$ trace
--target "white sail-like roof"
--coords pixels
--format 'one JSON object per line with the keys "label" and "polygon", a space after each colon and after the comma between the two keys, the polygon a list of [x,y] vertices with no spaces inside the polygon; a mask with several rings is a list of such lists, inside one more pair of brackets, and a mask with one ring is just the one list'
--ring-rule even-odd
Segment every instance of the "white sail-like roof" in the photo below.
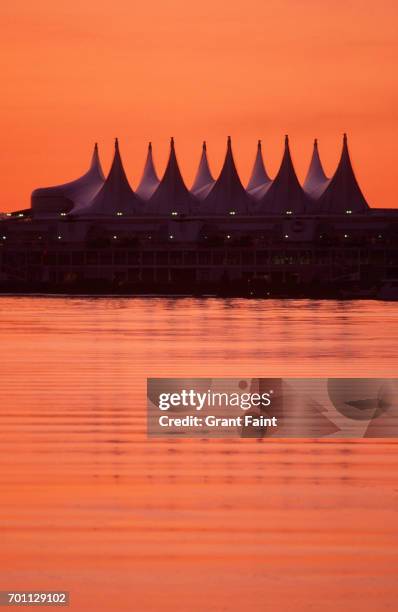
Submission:
{"label": "white sail-like roof", "polygon": [[267,189],[271,183],[271,180],[266,171],[263,159],[262,153],[261,140],[258,140],[257,152],[251,175],[246,189],[249,194],[256,199],[261,199],[265,193]]}
{"label": "white sail-like roof", "polygon": [[227,150],[224,163],[220,174],[202,205],[198,207],[199,214],[214,215],[247,214],[251,200],[240,180],[234,161],[232,150],[231,138],[228,136],[227,146]]}
{"label": "white sail-like roof", "polygon": [[157,188],[148,202],[147,207],[148,214],[163,215],[169,215],[173,213],[186,214],[190,213],[197,203],[196,199],[188,190],[183,180],[177,161],[174,144],[174,139],[171,137],[169,160],[164,174]]}
{"label": "white sail-like roof", "polygon": [[356,179],[352,166],[348,149],[347,136],[345,133],[343,139],[343,144],[341,156],[338,166],[326,189],[318,201],[316,207],[316,211],[322,214],[335,214],[358,213],[366,212],[369,208]]}
{"label": "white sail-like roof", "polygon": [[325,173],[320,159],[317,139],[315,139],[312,157],[311,161],[303,187],[304,190],[311,199],[316,200],[320,197],[327,187],[330,181],[330,180]]}
{"label": "white sail-like roof", "polygon": [[254,213],[269,214],[301,214],[305,212],[309,202],[307,197],[302,188],[295,172],[290,153],[288,135],[285,138],[285,149],[280,168],[275,178],[268,187],[264,196],[258,202],[254,204],[252,209]]}
{"label": "white sail-like roof", "polygon": [[139,185],[136,190],[136,194],[144,200],[148,200],[152,195],[158,186],[160,181],[157,175],[153,160],[152,147],[152,143],[149,141],[147,157],[142,177]]}
{"label": "white sail-like roof", "polygon": [[204,200],[207,196],[211,190],[215,182],[210,170],[207,157],[207,152],[206,141],[203,142],[201,158],[194,182],[191,188],[191,192],[200,200]]}
{"label": "white sail-like roof", "polygon": [[88,205],[75,207],[72,211],[72,215],[85,216],[105,216],[126,215],[136,215],[142,212],[143,205],[141,201],[133,191],[130,186],[124,170],[119,150],[118,139],[115,139],[115,153],[110,171],[101,189]]}
{"label": "white sail-like roof", "polygon": [[95,143],[94,150],[89,170],[79,178],[70,182],[56,186],[35,189],[32,193],[31,198],[31,206],[34,212],[41,213],[55,213],[68,212],[76,205],[86,205],[98,192],[105,181],[99,158],[97,142]]}

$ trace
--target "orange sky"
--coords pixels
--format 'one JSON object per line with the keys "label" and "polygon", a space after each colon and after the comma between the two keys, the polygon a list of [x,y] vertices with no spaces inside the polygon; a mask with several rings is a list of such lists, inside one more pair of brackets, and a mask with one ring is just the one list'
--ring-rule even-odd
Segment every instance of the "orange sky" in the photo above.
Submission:
{"label": "orange sky", "polygon": [[200,152],[201,139],[206,138],[213,171],[217,173],[224,154],[226,135],[232,134],[235,156],[242,179],[246,182],[255,152],[256,139],[262,138],[267,167],[274,174],[281,158],[284,133],[290,133],[293,158],[299,175],[302,179],[310,158],[313,136],[317,136],[327,172],[332,173],[340,152],[342,132],[347,130],[355,171],[371,206],[398,206],[397,160],[397,94],[398,2],[394,0],[242,0],[155,0],[140,3],[129,0],[14,0],[0,5],[1,34],[1,194],[0,211],[28,207],[31,189],[76,178],[86,169],[94,140],[98,140],[104,167],[108,170],[115,135],[119,136],[126,171],[134,188],[140,176],[149,138],[153,141],[158,170],[163,170],[170,134],[176,138],[177,153],[187,184],[191,183]]}

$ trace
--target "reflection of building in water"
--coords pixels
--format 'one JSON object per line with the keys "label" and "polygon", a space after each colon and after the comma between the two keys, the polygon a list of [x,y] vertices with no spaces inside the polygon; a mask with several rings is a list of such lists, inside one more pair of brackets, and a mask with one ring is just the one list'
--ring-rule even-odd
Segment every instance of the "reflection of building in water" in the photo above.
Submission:
{"label": "reflection of building in water", "polygon": [[287,136],[280,169],[273,180],[267,175],[259,142],[252,173],[246,189],[237,172],[229,137],[225,160],[218,178],[214,179],[208,163],[206,146],[204,142],[198,171],[191,190],[186,186],[179,168],[173,138],[165,172],[160,181],[157,175],[150,144],[142,178],[136,190],[130,185],[124,169],[117,140],[112,166],[106,180],[103,175],[96,145],[90,169],[79,179],[59,186],[37,189],[32,193],[31,208],[0,217],[0,284],[4,289],[29,287],[42,289],[83,290],[153,291],[222,292],[254,295],[283,294],[327,295],[329,291],[334,295],[365,297],[378,294],[385,280],[398,276],[398,210],[371,209],[363,196],[352,169],[346,137],[344,136],[341,157],[334,175],[328,179],[323,170],[316,140],[310,167],[302,187],[294,170]]}

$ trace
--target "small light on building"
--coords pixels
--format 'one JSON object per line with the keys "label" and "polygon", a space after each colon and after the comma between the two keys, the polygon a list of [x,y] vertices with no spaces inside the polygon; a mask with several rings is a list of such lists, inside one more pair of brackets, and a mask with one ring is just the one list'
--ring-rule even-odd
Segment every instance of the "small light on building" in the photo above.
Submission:
{"label": "small light on building", "polygon": [[349,237],[348,234],[344,234],[344,238],[347,239]]}
{"label": "small light on building", "polygon": [[7,218],[8,217],[11,217],[12,215],[12,213],[6,213]]}
{"label": "small light on building", "polygon": [[288,239],[289,237],[288,233],[287,235],[286,233],[284,236],[285,239]]}
{"label": "small light on building", "polygon": [[119,211],[119,212],[116,213],[117,216],[123,216],[123,213]]}
{"label": "small light on building", "polygon": [[227,235],[226,238],[229,239],[231,238],[231,235]]}
{"label": "small light on building", "polygon": [[231,215],[235,215],[236,213],[236,211],[230,211],[229,214]]}
{"label": "small light on building", "polygon": [[66,214],[65,212],[61,212],[60,215],[61,216],[63,217],[67,215]]}
{"label": "small light on building", "polygon": [[178,212],[176,211],[172,211],[171,215],[173,216],[177,216],[178,214]]}
{"label": "small light on building", "polygon": [[346,214],[352,214],[352,210],[346,210]]}
{"label": "small light on building", "polygon": [[381,233],[380,235],[379,233],[378,238],[381,239],[382,237]]}
{"label": "small light on building", "polygon": [[57,236],[58,240],[61,240],[63,238],[61,237],[63,236],[59,235]]}
{"label": "small light on building", "polygon": [[2,237],[3,240],[6,240],[7,237],[4,235]]}
{"label": "small light on building", "polygon": [[19,213],[18,215],[19,217],[23,217],[25,215],[23,213]]}
{"label": "small light on building", "polygon": [[149,234],[148,239],[151,240],[152,238],[151,234],[150,236]]}
{"label": "small light on building", "polygon": [[116,240],[117,239],[117,235],[113,235],[113,239]]}
{"label": "small light on building", "polygon": [[38,236],[38,239],[41,240],[42,238],[42,236]]}
{"label": "small light on building", "polygon": [[293,211],[290,210],[286,211],[287,216],[288,215],[291,215],[293,213],[291,212]]}
{"label": "small light on building", "polygon": [[169,239],[173,239],[175,237],[173,235],[169,235]]}

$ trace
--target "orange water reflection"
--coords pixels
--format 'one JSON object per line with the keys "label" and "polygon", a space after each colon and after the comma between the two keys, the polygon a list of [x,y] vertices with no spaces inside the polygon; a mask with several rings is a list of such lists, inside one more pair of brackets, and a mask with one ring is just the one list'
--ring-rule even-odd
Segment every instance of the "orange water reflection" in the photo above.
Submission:
{"label": "orange water reflection", "polygon": [[398,453],[395,440],[282,442],[275,440],[147,441],[145,434],[145,385],[147,376],[397,376],[398,315],[395,304],[382,303],[168,299],[0,298],[1,305],[1,526],[2,532],[0,589],[70,589],[72,611],[109,610],[240,610],[245,607],[255,610],[385,610],[397,596],[397,534],[396,518]]}

